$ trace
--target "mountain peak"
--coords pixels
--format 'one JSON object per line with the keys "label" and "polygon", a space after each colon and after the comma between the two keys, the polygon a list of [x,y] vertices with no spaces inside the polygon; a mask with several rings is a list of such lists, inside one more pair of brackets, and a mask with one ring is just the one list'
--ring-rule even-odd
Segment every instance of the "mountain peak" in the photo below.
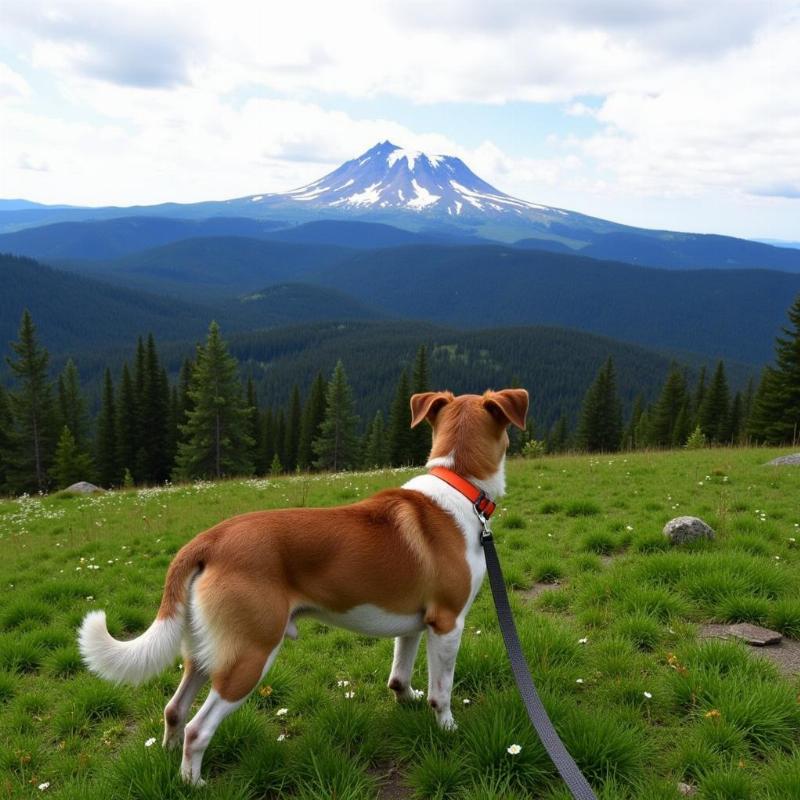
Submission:
{"label": "mountain peak", "polygon": [[[250,197],[251,202],[270,204],[285,202],[304,205],[310,209],[335,212],[356,210],[360,212],[381,213],[411,212],[416,215],[436,216],[453,222],[485,220],[489,218],[514,216],[518,221],[534,209],[551,211],[545,207],[514,198],[497,189],[474,174],[460,158],[446,155],[433,155],[399,146],[386,139],[317,181],[284,194]],[[565,213],[553,209],[554,214]]]}

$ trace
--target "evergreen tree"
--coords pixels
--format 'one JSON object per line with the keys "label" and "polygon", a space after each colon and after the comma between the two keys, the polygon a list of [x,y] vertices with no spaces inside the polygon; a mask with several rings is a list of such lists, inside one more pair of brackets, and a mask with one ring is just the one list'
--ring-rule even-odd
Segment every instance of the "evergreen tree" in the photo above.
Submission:
{"label": "evergreen tree", "polygon": [[319,438],[315,441],[313,446],[316,457],[315,466],[320,469],[336,471],[352,467],[356,456],[356,432],[357,418],[353,410],[352,394],[342,362],[338,361],[328,386],[326,398],[326,411]]}
{"label": "evergreen tree", "polygon": [[10,491],[9,480],[9,471],[12,465],[13,431],[13,421],[9,397],[1,383],[0,386],[0,496]]}
{"label": "evergreen tree", "polygon": [[569,440],[568,420],[565,413],[562,412],[558,419],[551,429],[547,438],[546,445],[546,451],[552,454],[565,452],[568,448]]}
{"label": "evergreen tree", "polygon": [[283,408],[279,408],[274,416],[274,451],[283,468],[285,457],[286,429],[287,429],[285,410]]}
{"label": "evergreen tree", "polygon": [[776,338],[777,403],[781,410],[779,415],[772,420],[769,431],[770,440],[779,443],[797,443],[800,439],[800,293],[788,311],[791,326],[783,329],[784,336]]}
{"label": "evergreen tree", "polygon": [[141,378],[141,392],[139,396],[139,430],[140,448],[137,458],[141,479],[150,482],[161,483],[169,477],[172,466],[168,455],[169,385],[165,371],[161,367],[153,335],[149,334],[144,354],[143,374]]}
{"label": "evergreen tree", "polygon": [[776,420],[780,420],[783,410],[780,393],[781,389],[781,375],[773,368],[768,366],[763,370],[760,382],[754,397],[747,425],[747,433],[756,443],[779,444],[781,439],[773,438],[773,426]]}
{"label": "evergreen tree", "polygon": [[245,400],[246,405],[249,410],[248,423],[248,434],[253,443],[251,450],[250,457],[254,467],[254,471],[258,474],[263,474],[264,471],[263,466],[260,462],[262,441],[262,417],[259,409],[257,393],[255,387],[252,376],[248,376],[246,387]]}
{"label": "evergreen tree", "polygon": [[[410,454],[411,463],[419,465],[425,464],[431,449],[431,431],[428,425],[419,425],[415,428],[410,430]],[[430,391],[430,385],[427,352],[426,346],[422,344],[417,352],[411,380],[411,395]],[[410,410],[408,420],[410,427]]]}
{"label": "evergreen tree", "polygon": [[706,389],[706,367],[704,364],[700,370],[695,391],[692,397],[693,427],[699,424],[699,413],[705,399]]}
{"label": "evergreen tree", "polygon": [[52,472],[58,488],[65,488],[76,482],[87,480],[91,477],[92,469],[91,457],[85,452],[81,450],[75,440],[69,427],[64,426],[56,448]]}
{"label": "evergreen tree", "polygon": [[[660,395],[649,416],[649,443],[656,446],[671,446],[676,443],[675,426],[681,411],[688,399],[685,376],[682,370],[673,361]],[[644,444],[643,440],[639,442],[640,446]],[[692,425],[690,419],[688,427]]]}
{"label": "evergreen tree", "polygon": [[219,478],[228,475],[248,474],[253,470],[249,455],[252,442],[247,432],[248,410],[241,397],[241,386],[237,377],[237,363],[229,354],[216,322],[211,322],[205,345],[199,348],[189,393],[194,405],[185,428],[186,439],[179,448],[176,470],[181,477]]}
{"label": "evergreen tree", "polygon": [[96,452],[97,478],[102,486],[109,487],[120,485],[122,474],[118,460],[119,450],[117,439],[117,412],[114,395],[114,389],[110,370],[106,368],[104,375],[103,391],[100,410],[97,421]]}
{"label": "evergreen tree", "polygon": [[18,386],[9,396],[14,423],[10,463],[8,471],[10,485],[15,490],[32,491],[46,491],[49,482],[48,473],[54,455],[57,435],[54,426],[56,418],[51,382],[47,378],[48,352],[37,342],[35,326],[27,309],[23,313],[19,333],[19,340],[10,344],[16,357],[6,359]]}
{"label": "evergreen tree", "polygon": [[188,415],[194,408],[192,400],[189,393],[191,385],[192,372],[194,365],[191,359],[187,358],[182,363],[178,378],[177,393],[177,401],[176,415],[177,431],[176,446],[183,440],[183,427],[188,421]]}
{"label": "evergreen tree", "polygon": [[610,356],[598,373],[584,400],[578,432],[578,442],[581,447],[590,452],[612,452],[619,449],[622,435],[622,420],[621,403],[617,394],[615,372],[612,359]]}
{"label": "evergreen tree", "polygon": [[407,372],[403,370],[397,385],[393,402],[390,411],[388,426],[388,449],[389,461],[392,466],[403,466],[413,463],[413,444],[411,426],[410,394]]}
{"label": "evergreen tree", "polygon": [[636,430],[643,412],[644,412],[644,397],[639,393],[635,398],[630,419],[624,431],[622,445],[624,449],[631,450],[637,449]]}
{"label": "evergreen tree", "polygon": [[302,409],[299,389],[296,383],[293,388],[287,418],[284,445],[284,467],[287,472],[293,472],[297,469],[302,419]]}
{"label": "evergreen tree", "polygon": [[298,463],[301,469],[310,469],[313,465],[314,458],[313,443],[320,435],[322,423],[325,417],[327,386],[322,374],[318,373],[313,383],[303,411],[301,426],[300,441],[298,451]]}
{"label": "evergreen tree", "polygon": [[729,429],[730,395],[723,362],[719,360],[711,382],[706,392],[698,412],[698,423],[708,442],[715,443],[724,442]]}
{"label": "evergreen tree", "polygon": [[79,448],[83,448],[87,443],[89,426],[85,400],[80,390],[80,381],[77,368],[70,357],[58,379],[58,395],[59,421],[60,427],[67,426],[72,433],[76,444]]}
{"label": "evergreen tree", "polygon": [[688,395],[684,400],[677,415],[672,433],[672,447],[683,447],[691,434],[691,425],[692,417]]}
{"label": "evergreen tree", "polygon": [[276,454],[275,445],[275,431],[274,416],[272,408],[268,408],[264,412],[261,418],[261,441],[258,459],[256,463],[256,469],[261,474],[265,474],[270,471],[270,466]]}
{"label": "evergreen tree", "polygon": [[117,406],[116,427],[117,461],[120,472],[124,474],[127,469],[133,478],[139,444],[138,406],[134,381],[127,363],[123,367]]}
{"label": "evergreen tree", "polygon": [[741,443],[744,417],[744,402],[741,392],[737,391],[732,402],[730,412],[727,431],[725,433],[724,441],[737,445]]}
{"label": "evergreen tree", "polygon": [[382,412],[378,409],[369,427],[365,438],[364,453],[364,467],[368,469],[380,468],[386,465],[388,460],[387,455],[385,426]]}

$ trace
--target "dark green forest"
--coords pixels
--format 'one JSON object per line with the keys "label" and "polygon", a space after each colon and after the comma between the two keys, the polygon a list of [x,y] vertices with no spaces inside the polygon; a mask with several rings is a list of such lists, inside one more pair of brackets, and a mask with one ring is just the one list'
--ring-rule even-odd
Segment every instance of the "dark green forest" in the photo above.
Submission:
{"label": "dark green forest", "polygon": [[[176,380],[171,379],[153,335],[138,339],[133,360],[124,362],[118,380],[105,368],[100,411],[91,415],[76,364],[70,358],[54,382],[51,376],[50,355],[40,343],[32,316],[25,311],[6,360],[12,376],[10,389],[0,388],[0,491],[45,491],[90,478],[108,486],[161,483],[167,480],[265,474],[304,469],[332,470],[424,464],[427,442],[408,429],[410,394],[441,385],[442,375],[500,377],[486,335],[454,345],[417,344],[413,359],[386,362],[394,380],[386,385],[393,398],[360,416],[342,358],[337,358],[328,378],[318,369],[310,383],[292,382],[288,398],[264,403],[253,375],[258,345],[251,341],[239,342],[239,363],[214,322],[192,357],[184,358]],[[576,415],[568,413],[565,393],[557,419],[550,421],[534,409],[526,431],[512,439],[512,451],[529,455],[575,449],[598,453],[639,448],[738,444],[742,442],[797,443],[800,426],[800,295],[788,312],[789,324],[775,342],[776,362],[765,369],[757,388],[752,380],[744,391],[732,391],[722,360],[710,374],[703,367],[694,378],[688,369],[673,361],[654,399],[647,399],[640,386],[629,410],[620,391],[622,375],[636,363],[636,348],[622,348],[619,370],[608,341],[597,338],[595,355],[605,355]],[[518,330],[492,332],[509,358],[535,364],[538,354],[524,349]],[[568,359],[575,345],[568,332],[543,330],[539,344],[554,358]],[[272,343],[292,365],[297,363],[298,332],[282,331],[283,339]],[[357,342],[376,342],[364,323],[355,333]],[[483,381],[484,386],[521,385],[517,377],[501,382]],[[316,333],[329,342],[324,325]]]}

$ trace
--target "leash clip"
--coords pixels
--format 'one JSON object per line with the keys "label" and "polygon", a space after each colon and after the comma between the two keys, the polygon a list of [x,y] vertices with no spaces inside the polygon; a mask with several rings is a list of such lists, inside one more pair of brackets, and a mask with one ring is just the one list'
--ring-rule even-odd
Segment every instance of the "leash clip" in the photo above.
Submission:
{"label": "leash clip", "polygon": [[481,545],[485,542],[493,538],[492,533],[489,527],[489,520],[484,511],[488,506],[490,502],[484,491],[481,491],[480,494],[473,504],[473,509],[479,521],[481,528],[479,538]]}

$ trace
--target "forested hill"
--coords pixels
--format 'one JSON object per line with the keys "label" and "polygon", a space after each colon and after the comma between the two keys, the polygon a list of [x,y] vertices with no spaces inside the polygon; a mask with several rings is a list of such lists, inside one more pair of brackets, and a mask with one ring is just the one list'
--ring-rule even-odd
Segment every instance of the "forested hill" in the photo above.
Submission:
{"label": "forested hill", "polygon": [[[401,368],[411,367],[420,344],[425,344],[429,353],[430,385],[460,392],[481,392],[488,387],[525,386],[530,392],[534,419],[550,425],[562,411],[576,415],[585,392],[605,359],[613,356],[620,392],[627,409],[640,391],[651,399],[662,385],[670,364],[670,357],[644,348],[577,331],[539,326],[462,332],[422,323],[412,325],[402,322],[353,322],[316,324],[261,332],[234,334],[228,337],[231,353],[239,360],[242,373],[253,376],[262,405],[286,405],[294,383],[305,393],[319,370],[328,376],[339,358],[343,361],[356,398],[357,411],[368,421],[377,409],[389,407]],[[163,347],[163,355],[170,371],[176,373],[187,350],[177,346]],[[727,364],[733,385],[743,386],[751,372],[741,365]],[[696,367],[701,363],[696,357],[688,362]]]}
{"label": "forested hill", "polygon": [[785,318],[785,309],[800,290],[800,275],[768,270],[660,270],[553,253],[492,246],[454,247],[410,246],[358,254],[305,279],[319,284],[332,286],[389,315],[429,320],[458,327],[493,327],[509,325],[545,324],[572,327],[655,348],[684,350],[753,363],[763,363],[771,359],[774,340]]}
{"label": "forested hill", "polygon": [[129,290],[103,282],[53,269],[30,259],[0,254],[0,279],[3,288],[0,292],[0,341],[3,345],[16,338],[23,309],[28,308],[35,319],[41,339],[51,351],[59,353],[79,353],[129,342],[138,334],[155,330],[161,338],[182,339],[201,336],[208,323],[208,309],[199,313],[198,308],[175,298]]}

